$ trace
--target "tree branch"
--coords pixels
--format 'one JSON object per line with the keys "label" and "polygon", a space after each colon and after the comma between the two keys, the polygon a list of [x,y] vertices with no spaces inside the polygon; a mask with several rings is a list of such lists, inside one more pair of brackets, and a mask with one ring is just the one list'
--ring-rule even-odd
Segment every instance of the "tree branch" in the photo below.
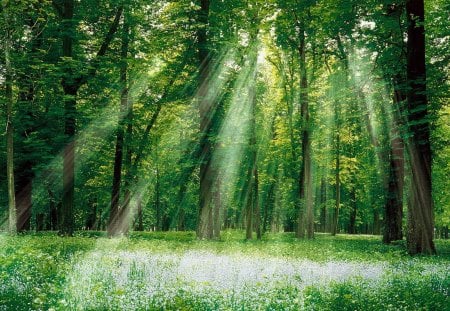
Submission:
{"label": "tree branch", "polygon": [[99,66],[99,62],[100,58],[106,54],[108,48],[114,37],[114,36],[118,29],[120,19],[123,13],[123,6],[120,6],[117,10],[115,17],[113,21],[110,26],[109,30],[104,39],[94,59],[91,60],[88,72],[77,79],[77,87],[79,88],[83,85],[88,82],[89,79],[93,78],[96,74]]}

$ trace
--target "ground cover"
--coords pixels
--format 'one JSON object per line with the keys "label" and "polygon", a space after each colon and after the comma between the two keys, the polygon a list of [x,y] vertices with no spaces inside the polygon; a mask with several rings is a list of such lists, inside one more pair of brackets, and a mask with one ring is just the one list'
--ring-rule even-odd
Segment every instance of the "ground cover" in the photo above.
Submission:
{"label": "ground cover", "polygon": [[358,235],[317,235],[314,241],[296,239],[289,233],[267,235],[262,241],[244,241],[242,232],[228,231],[223,233],[221,241],[197,241],[193,232],[177,233],[132,233],[129,238],[106,239],[103,232],[81,232],[72,238],[61,238],[50,232],[16,237],[0,235],[0,310],[236,310],[448,310],[450,282],[450,242],[437,240],[439,255],[430,257],[406,255],[402,244],[383,245],[378,237]]}

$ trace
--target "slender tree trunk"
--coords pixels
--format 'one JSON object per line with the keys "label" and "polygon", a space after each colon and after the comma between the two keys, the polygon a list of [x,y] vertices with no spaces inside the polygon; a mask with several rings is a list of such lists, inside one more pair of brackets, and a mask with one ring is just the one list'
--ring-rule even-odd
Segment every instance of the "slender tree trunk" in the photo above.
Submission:
{"label": "slender tree trunk", "polygon": [[[350,206],[351,210],[350,211],[350,215],[348,231],[349,234],[355,234],[356,232],[356,226],[357,208],[356,189],[353,187],[350,191]],[[355,184],[355,180],[354,179],[353,184]]]}
{"label": "slender tree trunk", "polygon": [[250,241],[253,237],[253,205],[254,207],[253,200],[253,192],[251,189],[249,192],[249,197],[247,198],[246,209],[246,239]]}
{"label": "slender tree trunk", "polygon": [[124,129],[126,116],[128,115],[128,82],[127,78],[128,64],[127,60],[129,41],[129,27],[127,22],[124,18],[121,53],[120,81],[122,86],[119,118],[117,130],[114,162],[110,212],[108,227],[108,236],[112,237],[123,233],[124,225],[127,219],[124,219],[124,215],[123,208],[119,207],[120,198],[122,174],[124,139]]}
{"label": "slender tree trunk", "polygon": [[380,225],[380,214],[377,208],[375,208],[373,212],[373,228],[372,233],[376,235],[380,234],[381,230]]}
{"label": "slender tree trunk", "polygon": [[[131,190],[133,174],[132,173],[133,170],[132,165],[132,158],[133,152],[132,143],[133,121],[133,105],[129,100],[128,112],[126,120],[127,124],[126,139],[125,137],[126,152],[124,164],[126,171],[124,186],[125,189],[122,210],[122,221],[123,223],[122,230],[124,234],[128,234],[130,225],[131,224],[136,212],[131,205],[132,188]],[[140,198],[140,193],[136,195]]]}
{"label": "slender tree trunk", "polygon": [[[60,234],[72,236],[74,229],[74,219],[73,215],[74,203],[74,175],[75,169],[74,165],[75,157],[76,107],[76,99],[78,88],[74,80],[75,73],[71,67],[64,74],[61,82],[64,93],[64,132],[67,139],[67,143],[63,153],[63,188],[61,212],[61,223]],[[62,56],[70,60],[73,56],[73,44],[75,31],[74,14],[74,0],[65,0],[63,4],[62,17],[62,24],[65,30],[62,39]]]}
{"label": "slender tree trunk", "polygon": [[[5,69],[6,104],[7,108],[7,119],[6,128],[7,144],[6,148],[7,152],[7,169],[8,191],[8,207],[9,211],[8,224],[8,230],[10,234],[16,234],[17,230],[17,219],[15,195],[14,172],[14,138],[13,140],[14,131],[12,119],[13,115],[13,109],[12,70],[10,55],[11,31],[7,29],[7,38],[4,43]],[[5,8],[5,15],[8,15]],[[5,19],[9,21],[9,18]]]}
{"label": "slender tree trunk", "polygon": [[411,181],[411,189],[409,194],[408,215],[407,248],[410,254],[424,253],[429,254],[435,254],[436,250],[433,240],[434,219],[433,212],[432,189],[431,171],[432,155],[430,141],[430,124],[428,112],[428,102],[426,90],[425,40],[424,17],[424,0],[407,0],[406,5],[406,10],[408,21],[407,64],[407,78],[409,86],[407,95],[409,130],[408,149],[412,176]]}
{"label": "slender tree trunk", "polygon": [[322,232],[326,232],[327,212],[327,208],[326,204],[327,200],[327,189],[325,177],[321,177],[320,197],[320,204],[321,208],[320,215],[320,225]]}
{"label": "slender tree trunk", "polygon": [[215,185],[214,194],[214,213],[213,222],[214,226],[213,231],[213,237],[216,239],[220,239],[220,231],[222,222],[221,211],[222,202],[221,195],[221,183],[220,176],[216,173],[219,173],[216,171]]}
{"label": "slender tree trunk", "polygon": [[139,195],[137,199],[137,223],[136,230],[139,231],[144,231],[143,218],[143,212],[142,201],[142,197]]}
{"label": "slender tree trunk", "polygon": [[254,171],[254,192],[253,197],[254,195],[253,203],[253,207],[255,220],[254,225],[255,223],[255,229],[256,235],[258,240],[261,240],[262,236],[261,231],[261,217],[260,213],[259,194],[259,177],[257,164],[255,164]]}
{"label": "slender tree trunk", "polygon": [[335,177],[336,197],[335,204],[335,208],[333,218],[333,222],[331,230],[331,233],[333,236],[337,234],[338,230],[339,218],[340,200],[341,196],[340,191],[341,193],[340,186],[340,135],[339,131],[340,131],[339,125],[337,126],[336,141],[336,158]]}
{"label": "slender tree trunk", "polygon": [[212,209],[212,179],[211,168],[212,146],[209,137],[211,130],[211,120],[214,109],[213,99],[208,97],[211,56],[208,47],[208,36],[207,38],[209,19],[209,0],[201,0],[199,15],[198,20],[201,26],[197,32],[198,55],[200,64],[199,75],[199,88],[198,92],[199,102],[200,128],[200,147],[201,151],[200,158],[200,182],[199,205],[197,233],[197,237],[201,239],[212,239],[209,221],[210,210]]}
{"label": "slender tree trunk", "polygon": [[[32,193],[34,174],[33,170],[34,160],[31,155],[36,151],[25,144],[22,151],[23,154],[28,154],[25,160],[19,162],[16,166],[15,174],[16,190],[17,230],[22,231],[30,230],[31,226]],[[26,64],[29,71],[20,73],[18,76],[19,92],[18,97],[18,106],[23,109],[19,114],[17,124],[21,123],[23,127],[20,133],[20,140],[23,142],[29,139],[30,134],[35,132],[35,124],[36,116],[33,114],[36,89],[35,81],[39,78],[37,72],[32,68],[33,60]],[[43,23],[39,21],[37,17],[27,17],[27,25],[31,28],[30,39],[31,48],[29,52],[32,56],[36,55],[43,46]],[[33,6],[35,10],[40,11],[42,3],[36,3]]]}
{"label": "slender tree trunk", "polygon": [[157,166],[156,169],[156,174],[155,193],[155,199],[156,219],[156,231],[161,231],[162,229],[162,214],[160,198],[160,181],[159,166]]}

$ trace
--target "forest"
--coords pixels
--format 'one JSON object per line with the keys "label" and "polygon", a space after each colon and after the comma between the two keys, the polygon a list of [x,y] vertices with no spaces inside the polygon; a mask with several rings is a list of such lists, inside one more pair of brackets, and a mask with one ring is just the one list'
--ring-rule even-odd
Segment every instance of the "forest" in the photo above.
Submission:
{"label": "forest", "polygon": [[0,10],[0,203],[0,310],[441,310],[450,306],[450,243],[448,239],[450,222],[450,35],[450,2],[443,0],[2,0]]}

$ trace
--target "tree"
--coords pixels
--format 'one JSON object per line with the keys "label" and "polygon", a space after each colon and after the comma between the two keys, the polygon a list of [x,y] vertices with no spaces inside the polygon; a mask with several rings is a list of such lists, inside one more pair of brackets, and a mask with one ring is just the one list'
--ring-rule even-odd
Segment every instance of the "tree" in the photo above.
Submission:
{"label": "tree", "polygon": [[79,89],[91,78],[96,75],[99,64],[99,58],[105,55],[110,44],[118,28],[119,21],[123,11],[123,7],[119,7],[116,12],[115,17],[95,57],[91,62],[90,67],[87,73],[80,73],[73,62],[74,54],[73,50],[76,37],[76,29],[77,23],[74,15],[75,3],[73,0],[64,0],[61,5],[58,1],[54,0],[53,3],[56,10],[59,14],[61,18],[61,24],[65,31],[63,33],[61,38],[62,42],[62,60],[66,68],[61,80],[61,84],[64,94],[64,132],[67,138],[63,154],[63,191],[61,213],[61,221],[60,234],[65,235],[72,235],[74,230],[74,197],[75,175],[75,144],[76,122],[76,100]]}
{"label": "tree", "polygon": [[127,81],[128,67],[129,33],[129,22],[125,12],[123,20],[121,55],[120,81],[121,85],[120,107],[119,120],[117,129],[115,150],[112,188],[110,212],[108,227],[108,235],[113,236],[126,233],[124,231],[127,220],[127,209],[125,206],[119,207],[120,191],[121,187],[123,154],[125,125],[123,121],[129,119],[128,115],[131,114],[131,110],[129,106],[128,89],[128,79]]}
{"label": "tree", "polygon": [[407,0],[406,5],[406,10],[408,21],[407,64],[407,78],[409,87],[407,92],[408,110],[408,128],[410,136],[408,140],[408,153],[410,158],[411,180],[411,187],[408,200],[408,216],[407,247],[409,254],[416,254],[421,253],[434,254],[436,251],[433,239],[434,222],[433,215],[433,202],[431,193],[432,187],[431,172],[432,154],[430,140],[430,126],[426,85],[425,42],[424,15],[424,0]]}
{"label": "tree", "polygon": [[[17,230],[17,220],[15,196],[14,171],[14,129],[12,120],[13,116],[13,76],[11,62],[11,57],[10,53],[12,41],[12,29],[7,25],[5,25],[6,29],[3,46],[4,50],[5,66],[5,86],[6,108],[7,112],[6,119],[7,153],[7,173],[8,195],[8,206],[9,210],[8,227],[9,234],[16,234]],[[11,21],[10,16],[10,9],[6,4],[3,8],[4,19],[7,23]]]}

